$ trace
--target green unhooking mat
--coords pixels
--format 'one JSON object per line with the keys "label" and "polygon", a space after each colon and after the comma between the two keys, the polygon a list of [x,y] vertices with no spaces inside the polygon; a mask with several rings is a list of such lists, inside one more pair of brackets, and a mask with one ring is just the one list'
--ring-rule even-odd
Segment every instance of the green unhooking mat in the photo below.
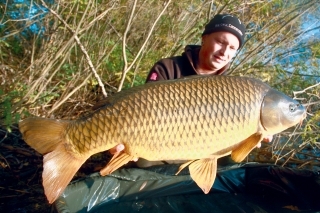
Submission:
{"label": "green unhooking mat", "polygon": [[209,194],[205,195],[189,176],[186,169],[178,176],[173,175],[178,170],[178,165],[168,165],[156,166],[145,169],[121,169],[108,176],[102,177],[98,174],[94,174],[81,181],[70,184],[64,192],[54,204],[57,212],[61,213],[74,212],[115,213],[129,212],[150,213],[168,213],[173,212],[177,213],[194,212],[199,213],[203,212],[254,213],[320,212],[320,182],[319,173],[307,170],[302,170],[287,168],[272,165],[246,164],[245,165],[220,168],[213,186]]}

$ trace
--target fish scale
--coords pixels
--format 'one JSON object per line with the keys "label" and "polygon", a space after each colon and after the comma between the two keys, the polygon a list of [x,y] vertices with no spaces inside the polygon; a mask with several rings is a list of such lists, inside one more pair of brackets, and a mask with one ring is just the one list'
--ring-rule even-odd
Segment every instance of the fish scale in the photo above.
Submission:
{"label": "fish scale", "polygon": [[[263,96],[270,87],[245,78],[238,78],[232,79],[219,77],[214,79],[214,83],[211,82],[213,78],[203,78],[187,79],[176,84],[170,81],[148,87],[137,91],[129,91],[118,99],[113,96],[112,103],[101,109],[89,120],[84,120],[85,126],[81,123],[73,125],[67,133],[72,142],[79,145],[78,149],[80,153],[102,149],[111,148],[108,142],[112,142],[111,146],[121,143],[125,144],[127,153],[151,160],[169,159],[167,160],[202,158],[221,149],[225,149],[246,138],[258,129],[258,123],[259,111]],[[95,130],[96,137],[78,137],[85,133],[84,128]]]}
{"label": "fish scale", "polygon": [[300,122],[305,116],[305,108],[294,100],[258,80],[245,77],[219,76],[206,76],[150,83],[117,93],[98,104],[91,116],[72,121],[38,118],[29,118],[19,122],[19,128],[25,141],[32,147],[43,155],[43,184],[45,193],[50,203],[54,202],[63,191],[74,175],[85,161],[92,155],[112,148],[120,144],[124,145],[125,150],[116,152],[106,167],[100,171],[100,175],[107,175],[137,157],[149,160],[192,160],[181,165],[177,173],[188,165],[191,177],[204,192],[208,193],[215,179],[217,167],[217,159],[231,153],[231,158],[237,162],[241,162],[264,137],[278,133]]}

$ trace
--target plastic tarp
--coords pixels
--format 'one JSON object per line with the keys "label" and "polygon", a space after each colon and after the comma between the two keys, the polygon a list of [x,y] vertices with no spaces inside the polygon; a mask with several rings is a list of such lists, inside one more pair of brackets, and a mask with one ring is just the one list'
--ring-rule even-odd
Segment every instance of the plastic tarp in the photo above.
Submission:
{"label": "plastic tarp", "polygon": [[54,204],[57,212],[61,213],[74,212],[93,212],[98,213],[109,212],[149,212],[165,213],[172,212],[227,212],[260,213],[279,212],[283,213],[290,212],[320,212],[320,180],[318,172],[281,167],[273,165],[264,165],[252,163],[241,165],[227,166],[218,169],[217,177],[209,194],[204,194],[189,176],[188,169],[184,169],[180,175],[174,175],[179,165],[169,165],[155,166],[145,169],[131,168],[118,170],[108,176],[101,177],[97,172],[83,180],[71,183]]}

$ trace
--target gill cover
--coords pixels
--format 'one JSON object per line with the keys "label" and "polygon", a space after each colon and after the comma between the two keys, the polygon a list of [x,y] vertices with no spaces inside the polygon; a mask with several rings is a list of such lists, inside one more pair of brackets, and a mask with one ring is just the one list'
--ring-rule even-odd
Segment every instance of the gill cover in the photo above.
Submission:
{"label": "gill cover", "polygon": [[295,100],[276,90],[270,89],[265,96],[262,104],[261,111],[261,121],[262,125],[268,134],[275,134],[280,132],[288,128],[297,124],[304,119],[305,115],[305,108]]}

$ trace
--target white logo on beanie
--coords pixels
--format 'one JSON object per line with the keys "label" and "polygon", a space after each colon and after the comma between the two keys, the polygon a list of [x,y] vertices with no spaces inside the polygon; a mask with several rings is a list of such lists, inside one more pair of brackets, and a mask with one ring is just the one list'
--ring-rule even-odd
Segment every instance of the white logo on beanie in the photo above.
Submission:
{"label": "white logo on beanie", "polygon": [[221,17],[223,18],[220,19],[224,19],[224,18],[229,16],[237,19],[241,25],[241,21],[237,18],[231,15],[228,14]]}
{"label": "white logo on beanie", "polygon": [[240,31],[242,30],[240,30],[236,27],[230,24],[227,24],[223,23],[221,24],[216,24],[215,26],[216,28],[221,27],[228,27],[233,29],[238,32],[242,37],[243,35],[244,34]]}
{"label": "white logo on beanie", "polygon": [[232,15],[226,14],[228,15],[223,15],[222,18],[223,19],[226,17],[230,16],[233,17]]}

